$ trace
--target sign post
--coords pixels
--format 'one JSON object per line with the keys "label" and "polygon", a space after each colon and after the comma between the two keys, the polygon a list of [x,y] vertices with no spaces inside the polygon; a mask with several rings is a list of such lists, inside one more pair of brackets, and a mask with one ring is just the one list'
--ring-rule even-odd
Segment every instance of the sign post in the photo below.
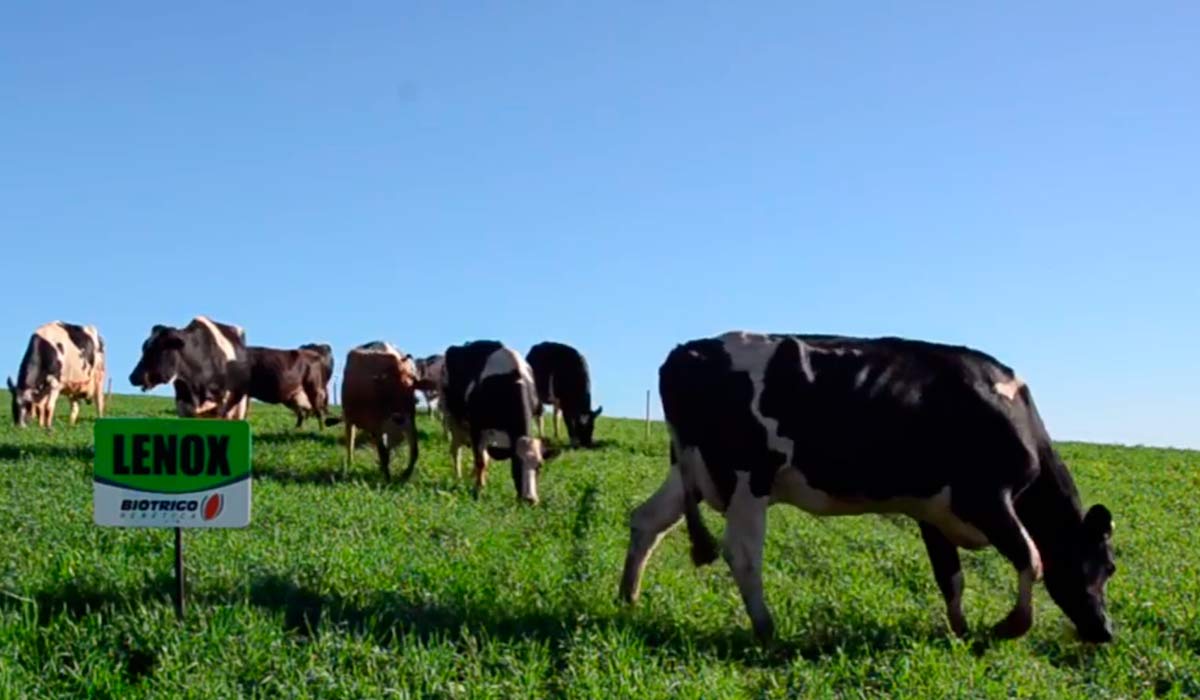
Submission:
{"label": "sign post", "polygon": [[185,612],[185,581],[182,528],[239,528],[249,525],[251,506],[251,436],[248,422],[204,419],[103,418],[95,422],[95,442],[93,520],[99,526],[173,528],[175,544],[175,611],[180,620]]}

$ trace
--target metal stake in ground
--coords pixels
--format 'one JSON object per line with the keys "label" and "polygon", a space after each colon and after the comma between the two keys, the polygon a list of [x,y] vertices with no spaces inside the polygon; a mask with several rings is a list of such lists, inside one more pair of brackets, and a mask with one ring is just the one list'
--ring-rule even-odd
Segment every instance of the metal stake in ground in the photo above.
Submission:
{"label": "metal stake in ground", "polygon": [[182,621],[184,617],[185,607],[185,573],[183,559],[183,551],[182,528],[174,527],[175,539],[175,556],[174,569],[176,586],[175,597],[175,610],[177,618]]}

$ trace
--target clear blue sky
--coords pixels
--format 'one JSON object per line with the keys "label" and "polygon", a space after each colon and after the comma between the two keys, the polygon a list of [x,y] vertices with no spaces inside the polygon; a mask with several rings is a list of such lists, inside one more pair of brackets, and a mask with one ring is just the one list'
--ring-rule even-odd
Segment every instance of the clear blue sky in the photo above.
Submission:
{"label": "clear blue sky", "polygon": [[99,325],[108,341],[117,391],[132,391],[127,378],[150,326],[205,315],[243,325],[254,344],[333,343],[339,364],[351,345],[382,337],[418,355],[472,338],[498,338],[521,350],[546,337],[574,343],[590,357],[596,396],[610,415],[639,415],[662,358],[679,341],[732,329],[902,335],[974,345],[1015,366],[1031,385],[1056,438],[1200,447],[1200,58],[1197,3],[697,3],[672,0],[648,3],[9,3],[0,22],[0,227],[7,294],[0,318],[0,358],[14,374],[30,330],[52,318]]}

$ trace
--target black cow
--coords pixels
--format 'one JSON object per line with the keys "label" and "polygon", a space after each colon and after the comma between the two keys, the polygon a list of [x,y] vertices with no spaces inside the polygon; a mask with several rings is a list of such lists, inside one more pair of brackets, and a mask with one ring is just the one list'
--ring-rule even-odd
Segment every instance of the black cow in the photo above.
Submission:
{"label": "black cow", "polygon": [[292,349],[281,349],[249,345],[246,349],[250,370],[249,397],[265,403],[284,405],[293,411],[297,417],[296,428],[301,427],[306,416],[315,416],[320,427],[327,407],[325,370],[332,364],[332,359],[323,357],[320,351],[306,348]]}
{"label": "black cow", "polygon": [[451,436],[451,453],[457,476],[461,479],[460,448],[470,445],[474,454],[476,498],[485,484],[489,456],[496,460],[510,459],[513,483],[519,499],[534,504],[538,502],[537,479],[543,460],[540,440],[532,436],[533,411],[537,401],[536,388],[530,369],[520,354],[496,341],[475,341],[447,348],[440,401]]}
{"label": "black cow", "polygon": [[103,417],[105,410],[104,381],[106,374],[105,343],[95,326],[55,321],[38,326],[31,335],[19,367],[17,381],[7,378],[7,386],[11,394],[13,423],[23,428],[31,416],[41,427],[51,427],[58,399],[62,394],[71,402],[70,425],[76,425],[81,401],[95,403],[98,416]]}
{"label": "black cow", "polygon": [[203,316],[197,316],[182,329],[155,324],[143,346],[141,358],[130,375],[131,384],[147,391],[161,384],[174,384],[177,415],[183,417],[211,416],[239,420],[245,419],[248,405],[251,379],[251,370],[243,328],[213,321]]}
{"label": "black cow", "polygon": [[965,635],[967,626],[960,607],[963,581],[957,548],[995,547],[1018,571],[1019,591],[1016,607],[992,631],[999,637],[1020,637],[1033,625],[1032,590],[1044,572],[1046,589],[1086,641],[1109,642],[1113,634],[1105,603],[1105,583],[1114,572],[1111,513],[1099,503],[1084,511],[1071,475],[1054,448],[1028,388],[1009,368],[990,356],[971,349],[903,339],[732,333],[677,345],[660,368],[659,390],[672,439],[670,475],[660,489],[633,513],[621,594],[629,603],[637,599],[644,564],[662,535],[683,517],[691,540],[693,560],[698,566],[716,560],[715,545],[698,512],[699,499],[726,515],[723,555],[730,567],[758,637],[769,640],[774,626],[762,594],[761,563],[767,506],[781,500],[819,516],[897,512],[917,520],[955,634]]}
{"label": "black cow", "polygon": [[585,357],[571,346],[556,342],[546,341],[534,345],[527,355],[527,361],[532,370],[537,387],[539,402],[537,410],[539,431],[543,436],[542,404],[550,404],[553,408],[554,437],[558,438],[558,414],[561,409],[572,446],[592,447],[595,421],[603,409],[602,405],[592,412],[589,369]]}

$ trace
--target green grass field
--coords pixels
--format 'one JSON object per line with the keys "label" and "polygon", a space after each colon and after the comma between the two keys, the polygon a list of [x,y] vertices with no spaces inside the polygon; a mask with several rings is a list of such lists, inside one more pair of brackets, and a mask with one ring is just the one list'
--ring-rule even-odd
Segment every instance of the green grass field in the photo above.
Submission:
{"label": "green grass field", "polygon": [[[1085,646],[1039,586],[1034,630],[1012,643],[952,640],[918,530],[909,520],[871,516],[819,520],[783,505],[770,510],[764,585],[778,625],[778,645],[767,652],[756,647],[736,588],[724,564],[692,568],[682,528],[668,535],[647,568],[642,599],[632,610],[618,604],[616,594],[628,535],[627,513],[658,486],[667,469],[665,430],[658,424],[647,441],[641,422],[600,419],[596,451],[565,451],[545,467],[540,484],[541,506],[518,506],[506,464],[498,464],[480,501],[472,500],[468,480],[456,484],[443,437],[432,421],[422,421],[422,454],[415,477],[406,485],[384,483],[370,447],[359,449],[350,474],[343,476],[340,428],[293,430],[290,413],[256,403],[252,411],[255,449],[252,526],[243,530],[185,531],[190,607],[184,623],[172,612],[172,531],[98,528],[91,523],[91,406],[78,426],[17,430],[10,423],[8,394],[1,394],[4,422],[0,431],[0,697],[759,697],[1200,697],[1200,452],[1062,444],[1087,505],[1100,499],[1114,511],[1118,571],[1108,588],[1118,639],[1106,647]],[[1007,613],[1015,595],[1016,577],[997,552],[963,553],[967,582],[964,608],[975,631]],[[170,401],[118,396],[109,415],[170,415]],[[719,535],[721,518],[706,509],[705,518]]]}

